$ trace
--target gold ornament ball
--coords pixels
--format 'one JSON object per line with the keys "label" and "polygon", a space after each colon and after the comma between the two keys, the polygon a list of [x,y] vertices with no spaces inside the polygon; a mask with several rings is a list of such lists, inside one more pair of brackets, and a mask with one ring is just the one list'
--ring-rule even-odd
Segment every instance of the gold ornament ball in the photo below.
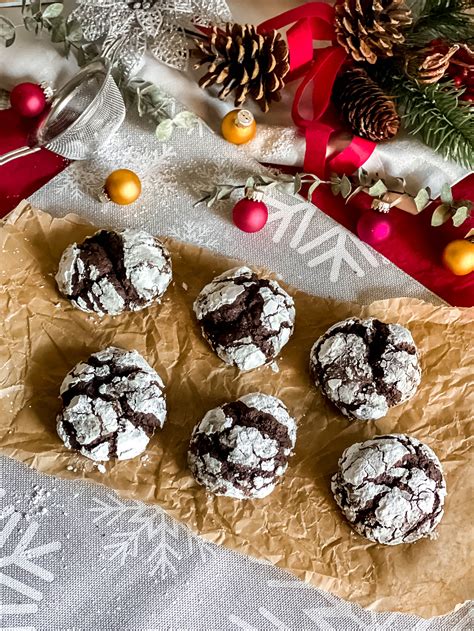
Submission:
{"label": "gold ornament ball", "polygon": [[229,112],[223,119],[221,125],[221,131],[222,135],[227,141],[237,145],[246,143],[253,139],[256,133],[256,122],[252,113],[248,110],[235,109]]}
{"label": "gold ornament ball", "polygon": [[128,205],[135,201],[141,194],[141,181],[137,174],[128,169],[121,169],[111,172],[104,183],[104,189],[109,199],[113,202],[120,205]]}

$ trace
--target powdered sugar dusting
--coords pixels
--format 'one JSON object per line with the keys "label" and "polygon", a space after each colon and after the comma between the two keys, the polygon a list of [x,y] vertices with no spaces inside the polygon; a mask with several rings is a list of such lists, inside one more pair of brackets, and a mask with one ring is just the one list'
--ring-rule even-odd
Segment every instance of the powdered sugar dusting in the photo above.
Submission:
{"label": "powdered sugar dusting", "polygon": [[332,479],[332,488],[336,501],[357,532],[370,539],[388,545],[413,542],[420,538],[431,534],[442,518],[446,487],[440,462],[432,450],[415,438],[401,434],[392,434],[355,444],[344,451],[339,462],[339,471]]}

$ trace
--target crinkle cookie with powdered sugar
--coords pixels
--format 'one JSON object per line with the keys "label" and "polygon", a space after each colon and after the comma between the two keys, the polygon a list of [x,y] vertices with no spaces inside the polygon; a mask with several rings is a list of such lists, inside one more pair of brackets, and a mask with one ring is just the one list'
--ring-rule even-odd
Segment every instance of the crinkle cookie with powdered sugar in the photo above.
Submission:
{"label": "crinkle cookie with powdered sugar", "polygon": [[63,253],[60,261],[56,279],[60,292],[81,310],[102,315],[117,315],[125,311],[138,311],[159,301],[166,290],[172,278],[171,261],[169,253],[159,240],[142,230],[126,229],[117,231],[101,230],[79,243],[70,244]]}
{"label": "crinkle cookie with powdered sugar", "polygon": [[412,336],[409,330],[398,324],[386,324],[375,318],[364,319],[350,318],[334,325],[321,337],[313,345],[310,356],[310,370],[315,383],[321,387],[323,393],[348,417],[363,420],[374,420],[385,416],[390,408],[406,401],[415,394],[421,379],[421,372],[417,350]]}
{"label": "crinkle cookie with powdered sugar", "polygon": [[259,278],[249,267],[239,267],[224,272],[203,288],[194,303],[194,311],[201,326],[203,334],[213,349],[223,361],[244,371],[250,370],[271,362],[277,356],[292,334],[294,327],[295,311],[293,299],[273,280]]}
{"label": "crinkle cookie with powdered sugar", "polygon": [[440,462],[432,449],[415,438],[402,434],[379,436],[361,443],[356,443],[344,451],[339,461],[339,472],[333,476],[331,487],[337,503],[355,531],[368,539],[382,544],[391,545],[413,542],[423,537],[432,536],[443,515],[443,509],[446,493],[446,486]]}
{"label": "crinkle cookie with powdered sugar", "polygon": [[166,407],[163,382],[157,373],[137,351],[110,347],[89,356],[87,360],[76,365],[66,376],[59,391],[64,406],[57,419],[57,430],[66,447],[77,450],[86,457],[96,461],[107,461],[114,458],[124,460],[136,457],[145,450],[156,429],[163,426],[166,416]]}
{"label": "crinkle cookie with powdered sugar", "polygon": [[189,466],[197,482],[216,495],[223,495],[239,499],[262,498],[270,494],[285,471],[296,440],[296,423],[281,400],[275,397],[259,393],[253,393],[209,411],[194,429],[188,453]]}

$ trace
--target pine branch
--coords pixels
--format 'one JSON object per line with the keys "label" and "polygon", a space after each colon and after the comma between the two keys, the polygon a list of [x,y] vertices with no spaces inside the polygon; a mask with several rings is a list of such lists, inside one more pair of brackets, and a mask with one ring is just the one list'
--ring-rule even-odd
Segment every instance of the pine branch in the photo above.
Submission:
{"label": "pine branch", "polygon": [[467,168],[474,168],[474,108],[467,102],[460,101],[459,97],[462,93],[450,81],[422,86],[405,76],[394,78],[391,87],[398,100],[398,106],[402,113],[403,125],[408,132],[413,135],[419,134],[424,143],[440,153],[446,158],[454,161]]}
{"label": "pine branch", "polygon": [[461,42],[470,43],[474,42],[474,15],[467,11],[472,5],[472,0],[425,0],[419,10],[418,18],[411,29],[405,33],[406,46],[423,46],[435,39],[441,39],[451,42]]}

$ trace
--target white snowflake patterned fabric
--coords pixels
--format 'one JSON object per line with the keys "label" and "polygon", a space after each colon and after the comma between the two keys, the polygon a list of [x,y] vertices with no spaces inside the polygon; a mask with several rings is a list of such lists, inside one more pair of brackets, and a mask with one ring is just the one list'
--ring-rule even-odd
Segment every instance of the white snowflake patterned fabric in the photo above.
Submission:
{"label": "white snowflake patterned fabric", "polygon": [[225,0],[77,0],[78,7],[73,11],[73,15],[81,24],[84,36],[88,41],[101,41],[102,54],[121,66],[124,73],[129,76],[137,69],[147,50],[157,59],[168,65],[181,70],[187,66],[189,43],[184,30],[191,23],[201,24],[220,23],[232,20]]}
{"label": "white snowflake patterned fabric", "polygon": [[[355,630],[428,631],[469,630],[473,610],[467,604],[451,615],[426,621],[410,615],[370,612],[308,585],[280,569],[198,539],[159,508],[122,500],[106,489],[86,483],[54,480],[0,455],[1,486],[0,497],[0,622],[5,628],[30,629],[100,629],[104,631],[155,629],[185,629],[195,631]],[[113,141],[90,161],[76,162],[30,198],[33,204],[59,217],[74,211],[98,225],[141,227],[157,234],[173,236],[274,270],[298,287],[322,296],[364,301],[405,294],[439,302],[437,298],[311,204],[298,197],[277,193],[267,200],[270,214],[267,226],[259,234],[243,234],[229,220],[233,201],[220,203],[217,208],[193,207],[202,190],[216,182],[241,182],[262,168],[245,153],[214,135],[202,124],[190,130],[176,129],[170,142],[160,144],[138,120],[128,119]],[[95,197],[108,172],[124,165],[136,171],[143,180],[143,194],[134,204],[124,207],[99,203]],[[70,468],[82,466],[77,456]],[[178,106],[170,101],[171,116]]]}

